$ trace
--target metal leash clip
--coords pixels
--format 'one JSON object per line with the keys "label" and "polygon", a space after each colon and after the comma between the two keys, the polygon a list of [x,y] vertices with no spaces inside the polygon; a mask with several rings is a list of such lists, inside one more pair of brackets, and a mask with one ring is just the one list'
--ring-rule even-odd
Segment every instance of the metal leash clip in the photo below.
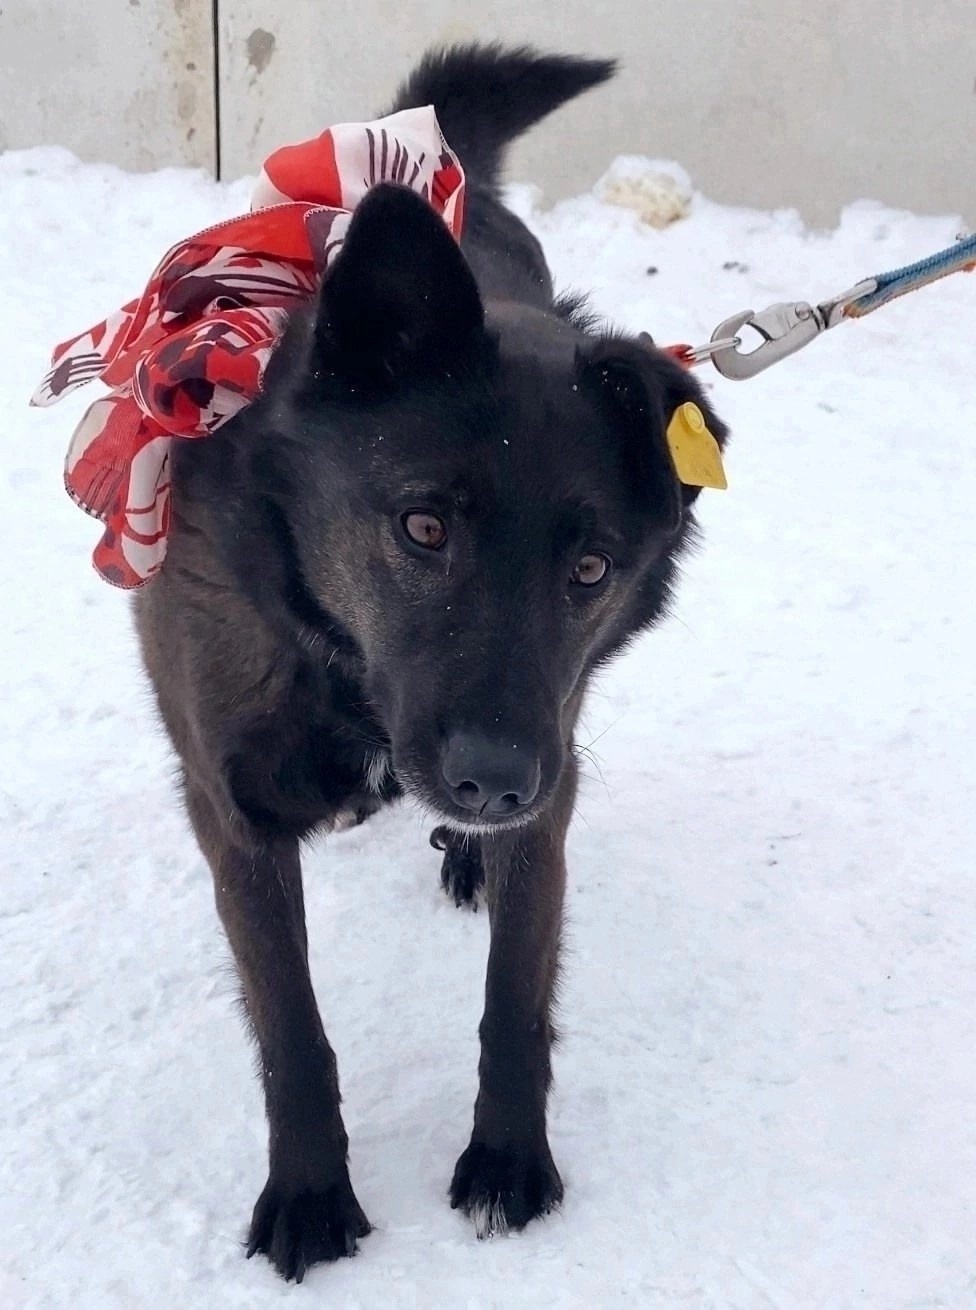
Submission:
{"label": "metal leash clip", "polygon": [[[958,271],[976,272],[976,234],[960,234],[954,246],[904,267],[863,280],[844,293],[815,305],[803,301],[775,304],[758,313],[748,310],[726,319],[713,332],[710,343],[696,348],[682,346],[671,349],[678,359],[691,366],[711,357],[718,372],[730,380],[746,380],[803,348],[808,343],[846,318],[861,318],[899,297]],[[759,344],[743,350],[745,329],[751,329],[759,338]]]}
{"label": "metal leash clip", "polygon": [[[778,303],[758,313],[748,310],[727,318],[714,330],[709,346],[697,348],[693,353],[696,359],[709,357],[722,375],[732,380],[748,379],[801,349],[818,336],[842,320],[846,306],[875,290],[877,283],[871,278],[839,296],[815,306],[806,302]],[[743,349],[742,329],[752,329],[760,338],[759,344],[748,350]]]}

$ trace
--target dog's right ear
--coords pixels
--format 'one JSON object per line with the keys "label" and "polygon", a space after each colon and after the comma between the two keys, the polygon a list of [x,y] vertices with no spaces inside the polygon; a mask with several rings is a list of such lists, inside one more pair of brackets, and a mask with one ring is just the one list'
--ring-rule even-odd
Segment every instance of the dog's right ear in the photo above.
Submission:
{"label": "dog's right ear", "polygon": [[484,311],[474,277],[446,224],[423,197],[402,186],[383,184],[369,191],[354,213],[343,246],[323,282],[315,328],[316,366],[347,380],[378,384],[420,374],[442,374],[467,353],[484,330]]}

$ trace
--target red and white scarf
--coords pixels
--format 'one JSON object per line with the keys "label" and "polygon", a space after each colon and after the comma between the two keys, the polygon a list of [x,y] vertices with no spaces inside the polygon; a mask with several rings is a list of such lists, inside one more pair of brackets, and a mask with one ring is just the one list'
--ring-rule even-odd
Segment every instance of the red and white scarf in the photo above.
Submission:
{"label": "red and white scarf", "polygon": [[97,570],[108,582],[123,588],[141,587],[159,571],[165,557],[170,513],[170,448],[173,438],[204,438],[258,396],[266,364],[292,307],[314,295],[322,275],[341,247],[355,206],[372,186],[384,181],[400,183],[423,195],[459,239],[463,218],[464,174],[458,159],[444,141],[433,107],[408,110],[371,123],[339,125],[308,142],[279,149],[267,159],[252,197],[251,212],[209,228],[172,248],[153,272],[145,291],[99,324],[55,349],[51,368],[30,402],[45,407],[97,377],[113,389],[90,406],[73,435],[65,465],[65,487],[77,504],[106,525],[92,559]]}

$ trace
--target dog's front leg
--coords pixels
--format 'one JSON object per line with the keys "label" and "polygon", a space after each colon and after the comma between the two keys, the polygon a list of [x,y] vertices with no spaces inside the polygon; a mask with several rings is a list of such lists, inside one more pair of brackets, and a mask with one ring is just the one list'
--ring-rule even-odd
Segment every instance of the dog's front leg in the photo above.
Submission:
{"label": "dog's front leg", "polygon": [[240,829],[231,832],[202,792],[187,789],[187,807],[199,841],[213,871],[218,911],[232,948],[243,987],[246,1010],[257,1040],[269,1127],[269,1179],[253,1211],[247,1253],[264,1252],[284,1278],[301,1281],[308,1265],[355,1253],[357,1238],[369,1232],[369,1224],[352,1191],[347,1164],[348,1140],[341,1117],[336,1061],[321,1024],[309,973],[299,850],[296,839],[268,838]]}
{"label": "dog's front leg", "polygon": [[480,1029],[479,1087],[471,1142],[458,1161],[451,1186],[452,1207],[463,1209],[474,1221],[479,1237],[524,1226],[528,1221],[551,1210],[562,1199],[563,1187],[549,1148],[546,1127],[546,1105],[551,1078],[550,1051],[553,1039],[552,1012],[566,874],[564,843],[575,794],[575,774],[570,765],[551,810],[523,831],[482,839],[491,930],[485,1009]]}

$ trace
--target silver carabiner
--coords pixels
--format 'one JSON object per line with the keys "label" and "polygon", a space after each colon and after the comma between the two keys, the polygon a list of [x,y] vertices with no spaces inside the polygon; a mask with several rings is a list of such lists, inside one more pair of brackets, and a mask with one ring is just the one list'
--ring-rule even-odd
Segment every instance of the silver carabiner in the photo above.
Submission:
{"label": "silver carabiner", "polygon": [[[799,350],[825,330],[828,325],[818,308],[804,302],[776,304],[758,313],[751,310],[730,317],[716,328],[710,341],[717,347],[711,353],[712,362],[722,375],[732,380],[748,379]],[[761,339],[759,345],[749,350],[741,349],[743,328],[752,328]]]}
{"label": "silver carabiner", "polygon": [[817,310],[823,320],[825,330],[834,327],[844,319],[848,306],[874,293],[878,288],[878,282],[874,277],[863,280],[847,291],[829,300],[822,302],[817,306]]}

